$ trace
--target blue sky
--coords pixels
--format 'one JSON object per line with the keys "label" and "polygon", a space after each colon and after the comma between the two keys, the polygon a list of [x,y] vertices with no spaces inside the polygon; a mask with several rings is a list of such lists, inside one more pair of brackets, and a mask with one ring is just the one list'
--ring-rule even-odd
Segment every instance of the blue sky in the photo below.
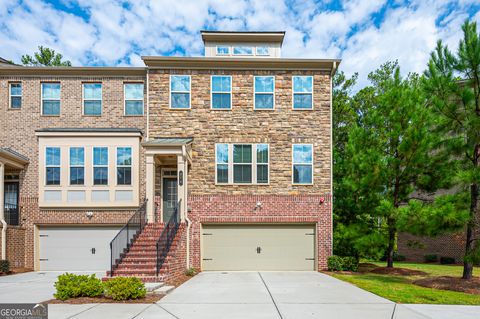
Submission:
{"label": "blue sky", "polygon": [[403,72],[422,72],[429,55],[437,40],[441,39],[455,50],[461,35],[460,27],[465,18],[480,22],[480,2],[476,0],[366,0],[320,1],[303,0],[295,1],[269,0],[145,0],[139,1],[85,0],[0,0],[0,56],[19,62],[22,54],[34,52],[39,44],[51,47],[60,52],[75,65],[143,65],[140,56],[145,55],[175,55],[198,56],[203,54],[203,47],[199,31],[203,29],[214,30],[286,30],[286,36],[282,53],[284,57],[327,58],[343,58],[341,69],[348,74],[359,71],[361,84],[366,84],[366,75],[384,62],[390,60],[399,60]]}

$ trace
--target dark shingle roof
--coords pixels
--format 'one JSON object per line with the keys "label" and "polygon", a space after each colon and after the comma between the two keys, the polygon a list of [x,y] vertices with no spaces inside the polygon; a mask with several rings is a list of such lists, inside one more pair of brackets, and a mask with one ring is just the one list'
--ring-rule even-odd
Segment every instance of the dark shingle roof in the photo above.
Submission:
{"label": "dark shingle roof", "polygon": [[1,147],[0,148],[0,154],[3,153],[4,153],[12,157],[19,159],[24,162],[29,162],[29,158],[9,148]]}

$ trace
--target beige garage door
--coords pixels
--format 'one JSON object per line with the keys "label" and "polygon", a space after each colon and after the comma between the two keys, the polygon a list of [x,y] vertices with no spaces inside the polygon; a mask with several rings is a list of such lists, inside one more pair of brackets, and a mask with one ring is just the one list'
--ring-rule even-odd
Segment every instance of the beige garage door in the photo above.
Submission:
{"label": "beige garage door", "polygon": [[202,258],[202,270],[315,270],[315,236],[314,225],[203,225],[202,232],[203,245]]}

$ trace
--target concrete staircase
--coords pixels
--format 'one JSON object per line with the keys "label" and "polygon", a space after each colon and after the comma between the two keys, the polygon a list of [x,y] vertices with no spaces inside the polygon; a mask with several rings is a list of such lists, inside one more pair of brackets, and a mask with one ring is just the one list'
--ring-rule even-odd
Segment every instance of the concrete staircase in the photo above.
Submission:
{"label": "concrete staircase", "polygon": [[[171,245],[169,252],[163,265],[158,274],[156,268],[157,258],[156,243],[164,228],[164,223],[148,223],[143,230],[136,238],[128,251],[124,253],[123,259],[113,272],[113,277],[123,276],[126,277],[139,277],[144,283],[156,283],[163,282],[168,272],[173,258],[172,254],[176,249],[179,244],[179,235],[183,226],[181,225]],[[107,276],[103,279],[107,280],[112,277],[109,270]]]}

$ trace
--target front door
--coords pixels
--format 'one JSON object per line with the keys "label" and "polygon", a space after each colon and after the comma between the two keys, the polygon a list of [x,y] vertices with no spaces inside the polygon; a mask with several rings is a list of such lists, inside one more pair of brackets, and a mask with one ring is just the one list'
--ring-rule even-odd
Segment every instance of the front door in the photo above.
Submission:
{"label": "front door", "polygon": [[18,205],[19,193],[19,182],[5,182],[4,187],[4,191],[5,219],[8,225],[19,225],[19,209]]}
{"label": "front door", "polygon": [[162,208],[163,218],[163,222],[166,223],[168,222],[175,211],[178,199],[177,198],[177,177],[164,177],[162,185],[162,193],[163,203]]}

